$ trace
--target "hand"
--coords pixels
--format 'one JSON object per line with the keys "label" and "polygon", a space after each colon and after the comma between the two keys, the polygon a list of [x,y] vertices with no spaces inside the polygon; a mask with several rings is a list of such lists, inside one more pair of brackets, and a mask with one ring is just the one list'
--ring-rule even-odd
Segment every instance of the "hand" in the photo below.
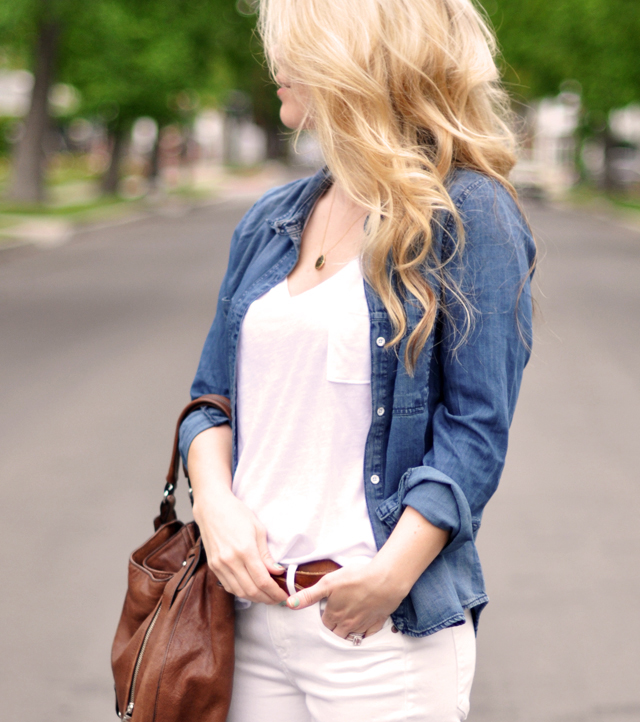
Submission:
{"label": "hand", "polygon": [[346,567],[325,576],[316,585],[289,598],[286,604],[292,609],[302,609],[325,598],[329,599],[323,615],[323,623],[337,635],[346,638],[351,632],[370,636],[381,629],[386,619],[400,604],[419,577],[445,546],[450,533],[433,525],[413,508],[407,506],[390,537],[370,562]]}
{"label": "hand", "polygon": [[291,609],[301,609],[327,598],[327,604],[322,617],[323,624],[331,631],[344,639],[351,633],[356,633],[371,636],[380,630],[391,613],[397,608],[404,597],[404,592],[381,578],[376,563],[366,562],[362,564],[353,564],[326,575],[315,585],[289,598],[286,602]]}
{"label": "hand", "polygon": [[188,456],[188,464],[194,499],[193,513],[200,530],[209,565],[223,586],[228,592],[252,601],[273,604],[286,600],[287,594],[270,578],[270,573],[283,574],[283,568],[276,564],[268,551],[266,531],[255,515],[231,492],[232,480],[231,476],[232,436],[230,425],[223,425],[207,429],[196,436],[191,445]]}
{"label": "hand", "polygon": [[270,576],[270,573],[281,574],[285,570],[274,561],[268,549],[266,530],[255,515],[227,489],[218,488],[214,499],[194,503],[193,513],[200,530],[209,566],[227,591],[237,596],[256,602],[274,604],[286,601],[287,595]]}

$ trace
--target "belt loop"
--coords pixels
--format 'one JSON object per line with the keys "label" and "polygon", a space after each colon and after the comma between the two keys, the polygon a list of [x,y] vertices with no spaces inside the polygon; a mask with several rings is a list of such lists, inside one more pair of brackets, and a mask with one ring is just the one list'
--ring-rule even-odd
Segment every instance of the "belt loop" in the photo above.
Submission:
{"label": "belt loop", "polygon": [[299,564],[292,564],[287,567],[286,576],[286,582],[290,597],[296,595],[295,580],[295,575]]}

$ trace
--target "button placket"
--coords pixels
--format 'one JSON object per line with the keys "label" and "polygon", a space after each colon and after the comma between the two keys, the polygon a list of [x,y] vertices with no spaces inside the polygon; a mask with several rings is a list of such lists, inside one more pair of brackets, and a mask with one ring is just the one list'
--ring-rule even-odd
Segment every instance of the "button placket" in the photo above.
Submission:
{"label": "button placket", "polygon": [[376,317],[375,324],[376,328],[373,333],[372,370],[373,422],[370,431],[365,457],[368,473],[365,477],[368,481],[366,485],[367,497],[373,499],[375,504],[379,503],[384,493],[381,474],[382,460],[382,447],[386,424],[381,422],[386,419],[386,409],[383,403],[387,397],[387,389],[386,378],[389,359],[389,353],[375,353],[376,347],[383,352],[386,342],[385,327]]}

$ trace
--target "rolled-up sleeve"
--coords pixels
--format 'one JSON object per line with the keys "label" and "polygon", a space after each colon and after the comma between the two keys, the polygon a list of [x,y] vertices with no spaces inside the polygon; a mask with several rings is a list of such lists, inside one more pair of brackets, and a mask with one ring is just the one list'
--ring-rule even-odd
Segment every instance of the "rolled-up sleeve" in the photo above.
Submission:
{"label": "rolled-up sleeve", "polygon": [[197,435],[206,430],[229,422],[228,418],[218,410],[209,407],[197,409],[190,413],[181,424],[179,434],[179,449],[183,463],[186,469],[188,454],[191,444]]}
{"label": "rolled-up sleeve", "polygon": [[496,489],[505,461],[509,431],[524,368],[529,358],[532,338],[532,308],[530,286],[530,271],[535,255],[535,245],[527,224],[516,204],[503,187],[483,178],[468,190],[460,205],[465,234],[462,251],[456,250],[456,227],[452,222],[445,228],[443,254],[449,257],[447,270],[453,285],[461,290],[472,310],[472,324],[464,338],[466,310],[452,289],[444,287],[444,306],[434,350],[434,363],[441,382],[441,393],[433,408],[423,465],[409,469],[402,478],[399,491],[402,507],[411,506],[436,526],[450,532],[449,541],[445,551],[450,551],[473,539],[480,524],[483,508]]}

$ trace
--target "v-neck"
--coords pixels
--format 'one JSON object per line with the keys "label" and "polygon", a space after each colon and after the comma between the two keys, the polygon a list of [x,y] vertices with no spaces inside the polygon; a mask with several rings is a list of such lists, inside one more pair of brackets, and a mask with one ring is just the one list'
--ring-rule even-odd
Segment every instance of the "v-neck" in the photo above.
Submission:
{"label": "v-neck", "polygon": [[293,295],[290,293],[288,276],[283,281],[285,288],[287,297],[291,299],[295,299],[310,293],[316,289],[318,289],[328,283],[341,274],[356,261],[359,261],[359,256],[356,256],[344,264],[344,266],[327,278],[319,283],[297,294]]}

